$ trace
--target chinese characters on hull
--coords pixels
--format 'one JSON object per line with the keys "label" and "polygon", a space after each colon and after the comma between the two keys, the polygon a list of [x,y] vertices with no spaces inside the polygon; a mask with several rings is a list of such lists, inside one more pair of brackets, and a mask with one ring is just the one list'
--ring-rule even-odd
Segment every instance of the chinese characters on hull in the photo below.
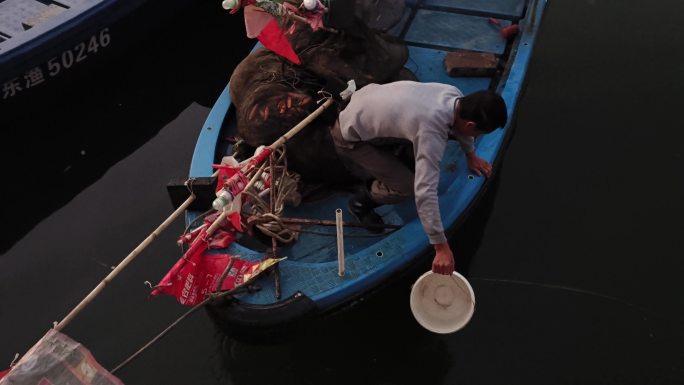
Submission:
{"label": "chinese characters on hull", "polygon": [[48,60],[44,63],[28,70],[22,75],[7,80],[1,85],[2,99],[7,99],[12,97],[23,91],[33,88],[43,83],[48,79],[57,76],[61,73],[72,68],[95,54],[100,50],[110,45],[111,39],[109,28],[104,28],[85,41],[81,42],[72,48],[65,50]]}

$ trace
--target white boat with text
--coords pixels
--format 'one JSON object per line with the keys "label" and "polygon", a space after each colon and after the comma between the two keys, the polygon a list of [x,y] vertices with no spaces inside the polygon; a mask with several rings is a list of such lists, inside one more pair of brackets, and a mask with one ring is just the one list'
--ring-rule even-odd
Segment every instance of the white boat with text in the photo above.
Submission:
{"label": "white boat with text", "polygon": [[112,0],[71,0],[49,1],[25,0],[0,0],[0,104],[24,98],[54,84],[58,87],[70,87],[69,81],[76,75],[89,69],[130,45],[151,29],[156,27],[191,3],[191,0],[158,0],[136,1]]}

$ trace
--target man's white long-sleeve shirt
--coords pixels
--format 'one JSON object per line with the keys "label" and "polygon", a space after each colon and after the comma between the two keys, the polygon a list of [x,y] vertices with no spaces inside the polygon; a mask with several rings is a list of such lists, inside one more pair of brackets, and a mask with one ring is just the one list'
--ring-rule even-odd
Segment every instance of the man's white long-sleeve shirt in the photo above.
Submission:
{"label": "man's white long-sleeve shirt", "polygon": [[[344,139],[350,142],[367,141],[383,138],[394,138],[407,139],[413,143],[415,162],[414,192],[418,215],[431,244],[446,242],[439,207],[437,191],[440,171],[440,163],[446,147],[449,132],[454,121],[456,102],[464,94],[457,88],[443,83],[422,83],[410,81],[399,81],[386,84],[369,84],[353,94],[348,105],[339,115],[340,130]],[[468,153],[474,151],[474,138],[456,136],[464,151]]]}

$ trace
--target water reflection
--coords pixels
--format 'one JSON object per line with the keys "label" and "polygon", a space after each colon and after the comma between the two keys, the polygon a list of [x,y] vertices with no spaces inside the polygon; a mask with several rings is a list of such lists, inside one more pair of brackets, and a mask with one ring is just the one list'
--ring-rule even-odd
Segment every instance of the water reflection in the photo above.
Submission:
{"label": "water reflection", "polygon": [[252,345],[240,342],[228,337],[222,338],[220,347],[225,367],[225,374],[236,383],[281,384],[347,384],[352,383],[375,384],[413,384],[418,383],[435,384],[442,383],[452,361],[444,338],[421,329],[414,321],[408,307],[408,282],[403,279],[400,284],[392,285],[379,294],[364,301],[350,310],[313,323],[298,336],[277,344],[264,344]]}
{"label": "water reflection", "polygon": [[[118,374],[126,384],[317,384],[326,383],[393,384],[438,383],[501,384],[593,383],[612,384],[681,383],[684,378],[684,354],[682,286],[681,229],[673,224],[682,216],[681,133],[669,120],[682,88],[681,55],[656,44],[680,35],[683,3],[675,0],[644,8],[643,2],[602,3],[558,2],[550,3],[531,69],[529,87],[519,111],[519,127],[491,190],[452,240],[459,270],[471,279],[478,303],[472,321],[460,332],[445,336],[430,334],[413,321],[408,301],[411,282],[430,266],[428,262],[345,313],[334,315],[299,335],[273,344],[247,344],[222,335],[204,312],[194,314]],[[245,34],[237,16],[211,12],[186,15],[184,29],[169,30],[176,40],[136,51],[136,62],[117,62],[100,90],[89,95],[67,90],[35,109],[16,111],[8,120],[21,140],[3,143],[4,190],[2,253],[0,260],[0,363],[9,363],[16,352],[24,352],[49,327],[77,303],[172,210],[163,185],[171,178],[186,175],[192,144],[208,110],[196,103],[208,106],[219,93],[237,59],[233,38]],[[178,222],[161,237],[75,321],[66,333],[87,346],[104,366],[111,369],[187,310],[168,297],[148,301],[144,280],[157,281],[180,255],[174,243],[183,226]],[[514,281],[573,287],[624,300],[635,307],[601,297]],[[665,63],[656,79],[628,81],[637,73],[645,74],[651,62]],[[608,19],[616,26],[626,21],[640,32],[626,39],[622,29],[605,27]],[[646,124],[647,111],[656,111],[657,124]],[[199,9],[213,9],[214,2],[200,2]],[[642,23],[637,14],[658,22]],[[663,94],[664,98],[637,97]]]}
{"label": "water reflection", "polygon": [[[302,329],[286,335],[277,335],[268,340],[246,342],[218,333],[216,342],[223,361],[223,375],[236,383],[280,384],[347,384],[352,383],[375,384],[435,384],[444,383],[448,372],[456,364],[448,346],[451,337],[432,333],[422,328],[414,319],[409,306],[410,288],[416,277],[430,268],[431,258],[427,258],[421,263],[372,295],[368,296],[352,307],[309,323]],[[499,182],[494,178],[467,220],[458,228],[450,242],[456,253],[458,270],[466,275],[471,260],[477,251],[495,200]]]}
{"label": "water reflection", "polygon": [[6,206],[2,213],[3,223],[14,223],[3,234],[0,244],[0,252],[5,252],[38,222],[72,199],[77,193],[97,180],[114,164],[127,156],[153,137],[193,102],[210,106],[223,88],[232,69],[252,45],[245,37],[241,18],[233,17],[212,2],[200,2],[189,10],[181,20],[195,20],[178,29],[176,21],[159,32],[129,43],[131,49],[122,53],[119,57],[58,87],[49,87],[31,99],[23,99],[1,104],[2,129],[12,132],[12,141],[4,141],[1,162],[6,183],[3,193],[4,201],[21,203]]}

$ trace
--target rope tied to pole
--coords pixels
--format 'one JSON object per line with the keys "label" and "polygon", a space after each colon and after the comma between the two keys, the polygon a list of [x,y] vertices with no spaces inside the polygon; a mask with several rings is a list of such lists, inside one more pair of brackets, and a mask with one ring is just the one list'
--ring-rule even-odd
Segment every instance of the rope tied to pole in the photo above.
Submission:
{"label": "rope tied to pole", "polygon": [[[133,250],[73,309],[59,322],[55,321],[51,327],[58,332],[62,330],[93,301],[116,276],[124,269],[164,230],[189,207],[196,197],[193,193],[188,198]],[[333,103],[333,98],[327,98],[324,103],[294,127],[269,146],[260,156],[255,156],[248,164],[245,171],[249,174],[275,149],[285,144],[286,141],[298,133]],[[133,355],[110,372],[113,373],[125,365],[168,332],[183,319],[191,314],[211,300],[225,297],[245,289],[250,290],[249,286],[243,284],[230,291],[224,292],[207,297],[204,301],[187,312],[166,329]],[[211,235],[226,217],[226,213],[224,211],[207,230],[207,236]],[[244,190],[249,191],[261,174],[263,167],[258,169]],[[187,183],[188,190],[192,192],[193,177]],[[355,91],[355,85],[350,80],[348,92],[352,87]],[[218,171],[214,171],[212,177],[218,176]]]}
{"label": "rope tied to pole", "polygon": [[281,146],[274,154],[274,160],[273,165],[270,169],[270,187],[272,194],[269,202],[265,201],[259,194],[252,191],[244,191],[243,194],[249,196],[251,204],[251,214],[247,220],[247,224],[254,226],[266,235],[276,239],[283,243],[289,243],[297,239],[299,233],[294,229],[284,224],[280,218],[283,214],[286,203],[293,203],[298,204],[301,199],[301,197],[297,190],[300,179],[298,174],[288,171],[287,167],[286,146]]}

